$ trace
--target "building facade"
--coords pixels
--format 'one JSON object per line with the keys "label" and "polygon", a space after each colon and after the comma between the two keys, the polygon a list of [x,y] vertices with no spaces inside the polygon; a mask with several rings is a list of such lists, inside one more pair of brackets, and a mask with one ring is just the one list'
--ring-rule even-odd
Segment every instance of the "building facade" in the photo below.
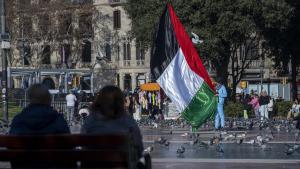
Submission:
{"label": "building facade", "polygon": [[[118,85],[124,90],[131,91],[141,84],[149,81],[149,53],[140,42],[136,42],[129,34],[131,23],[122,6],[125,2],[124,0],[68,0],[64,1],[56,0],[13,0],[9,5],[7,20],[11,23],[9,27],[12,47],[11,46],[9,65],[11,72],[16,73],[11,75],[11,86],[18,88],[24,87],[23,82],[32,81],[31,77],[35,70],[41,71],[40,82],[46,83],[53,88],[58,89],[62,84],[61,79],[67,79],[69,85],[80,87],[82,80],[77,79],[90,73],[94,75],[95,84],[89,87],[97,87],[106,78],[115,79],[109,82]],[[100,71],[94,69],[112,69],[111,74],[106,77],[92,73]],[[105,62],[106,66],[100,66],[100,60]],[[29,72],[30,76],[28,74],[24,75],[24,72]]]}

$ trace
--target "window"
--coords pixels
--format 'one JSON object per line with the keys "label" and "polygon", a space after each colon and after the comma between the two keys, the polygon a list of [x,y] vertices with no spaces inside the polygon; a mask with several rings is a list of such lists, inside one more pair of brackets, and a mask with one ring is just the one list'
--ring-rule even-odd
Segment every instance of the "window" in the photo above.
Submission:
{"label": "window", "polygon": [[70,14],[64,14],[66,15],[61,15],[60,18],[60,31],[61,35],[71,34],[72,32],[72,15]]}
{"label": "window", "polygon": [[51,64],[51,58],[50,47],[51,46],[47,45],[43,47],[42,56],[42,64]]}
{"label": "window", "polygon": [[246,56],[246,59],[252,60],[253,59],[257,59],[258,57],[258,45],[256,43],[258,42],[253,42],[247,41],[246,45],[243,46],[242,51],[242,53],[243,51],[242,56]]}
{"label": "window", "polygon": [[61,63],[63,63],[67,64],[71,53],[70,44],[65,44],[61,46]]}
{"label": "window", "polygon": [[131,60],[131,47],[130,43],[124,43],[123,46],[123,50],[124,52],[123,51],[124,60]]}
{"label": "window", "polygon": [[85,14],[81,14],[79,18],[79,24],[80,34],[85,37],[91,37],[93,32],[92,23],[92,14],[90,13],[83,13]]}
{"label": "window", "polygon": [[38,23],[39,29],[42,35],[43,34],[47,34],[49,30],[50,26],[50,19],[49,15],[45,14],[44,15],[40,15],[39,17],[39,21]]}
{"label": "window", "polygon": [[117,10],[113,12],[113,17],[114,25],[114,29],[120,29],[121,27],[121,11],[119,10]]}
{"label": "window", "polygon": [[91,62],[91,42],[87,41],[86,41],[83,46],[82,53],[82,62],[88,63],[86,62]]}
{"label": "window", "polygon": [[31,0],[20,0],[18,1],[19,5],[19,10],[24,10],[29,9],[29,8],[31,4]]}
{"label": "window", "polygon": [[24,65],[28,65],[26,66],[30,65],[31,55],[31,50],[30,46],[25,46],[24,49]]}
{"label": "window", "polygon": [[120,47],[121,46],[117,45],[116,50],[116,61],[119,61],[120,59]]}
{"label": "window", "polygon": [[32,21],[30,17],[24,17],[20,18],[20,37],[28,38],[31,37],[32,31]]}
{"label": "window", "polygon": [[91,4],[94,2],[91,0],[71,0],[74,5],[86,5]]}
{"label": "window", "polygon": [[110,44],[106,44],[105,49],[106,57],[110,62],[111,60],[111,48]]}
{"label": "window", "polygon": [[136,46],[136,60],[144,60],[145,58],[145,52],[143,51],[145,51],[141,44],[142,43],[137,43]]}

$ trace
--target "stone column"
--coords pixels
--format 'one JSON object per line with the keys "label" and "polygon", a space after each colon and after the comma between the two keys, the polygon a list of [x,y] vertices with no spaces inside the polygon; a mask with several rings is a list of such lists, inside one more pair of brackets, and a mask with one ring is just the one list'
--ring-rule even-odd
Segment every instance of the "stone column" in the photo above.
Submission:
{"label": "stone column", "polygon": [[132,90],[133,92],[136,87],[136,73],[131,73],[131,84],[132,88],[131,86]]}
{"label": "stone column", "polygon": [[124,73],[119,73],[119,82],[120,82],[119,86],[122,91],[124,90]]}
{"label": "stone column", "polygon": [[146,79],[146,83],[149,83],[151,79],[151,77],[149,76],[151,76],[150,72],[146,72],[148,73],[145,73]]}

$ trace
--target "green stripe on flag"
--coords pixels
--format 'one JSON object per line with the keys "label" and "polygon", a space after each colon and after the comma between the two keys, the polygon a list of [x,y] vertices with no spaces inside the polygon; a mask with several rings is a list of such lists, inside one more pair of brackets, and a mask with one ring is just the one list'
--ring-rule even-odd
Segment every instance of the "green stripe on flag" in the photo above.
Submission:
{"label": "green stripe on flag", "polygon": [[203,83],[198,91],[194,96],[190,103],[189,104],[182,113],[181,116],[189,122],[192,126],[193,130],[195,130],[201,126],[208,119],[214,115],[217,109],[217,98],[218,97],[214,96],[214,93],[208,85],[204,82]]}

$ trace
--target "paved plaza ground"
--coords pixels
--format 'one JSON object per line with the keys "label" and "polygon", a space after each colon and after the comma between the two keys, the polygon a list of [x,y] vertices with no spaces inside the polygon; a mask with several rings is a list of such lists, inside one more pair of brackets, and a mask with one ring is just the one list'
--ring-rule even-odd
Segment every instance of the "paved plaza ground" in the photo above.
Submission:
{"label": "paved plaza ground", "polygon": [[[250,131],[244,130],[235,131],[231,130],[226,131],[227,135],[234,134],[245,134],[245,143],[239,144],[232,141],[222,141],[221,144],[225,153],[216,152],[216,145],[212,145],[207,147],[203,147],[192,144],[193,139],[188,133],[190,133],[188,129],[173,129],[171,134],[171,129],[165,128],[141,127],[143,138],[145,148],[152,146],[153,150],[151,153],[153,169],[213,169],[245,169],[243,168],[252,169],[295,169],[300,167],[300,153],[296,152],[291,155],[286,155],[286,151],[287,149],[286,144],[292,145],[300,143],[295,141],[295,134],[296,130],[294,130],[289,133],[285,131],[274,132],[274,139],[267,143],[265,148],[255,145],[246,143],[259,134],[263,134],[257,127]],[[201,131],[195,133],[199,134],[200,141],[208,142],[211,138],[220,134],[219,131],[210,130],[206,131],[200,130]],[[156,142],[160,137],[164,137],[170,142],[169,146],[162,145]],[[179,147],[184,146],[186,150],[182,156],[178,156],[176,152]],[[80,125],[71,126],[72,133],[80,133]],[[9,168],[9,163],[1,163],[0,168]]]}
{"label": "paved plaza ground", "polygon": [[[300,153],[295,153],[292,155],[286,155],[286,151],[287,149],[286,144],[300,144],[300,142],[295,142],[294,135],[296,133],[287,133],[284,131],[274,133],[274,139],[268,143],[266,148],[262,148],[259,146],[244,143],[242,144],[233,143],[229,141],[223,141],[222,145],[225,153],[220,153],[216,151],[216,146],[202,147],[192,145],[191,137],[183,135],[189,130],[182,130],[174,131],[170,135],[170,130],[156,129],[142,129],[143,132],[145,147],[149,146],[153,146],[154,148],[153,152],[151,153],[153,161],[153,169],[167,169],[172,168],[179,169],[198,169],[202,168],[209,169],[241,169],[246,168],[255,169],[259,168],[266,169],[291,169],[300,167]],[[233,133],[246,133],[246,137],[245,140],[249,140],[257,136],[261,132],[257,129],[250,131],[227,131],[228,134]],[[219,134],[219,132],[213,131],[199,131],[201,141],[207,141],[214,136]],[[164,146],[154,142],[161,136],[165,137],[170,143],[169,147]],[[175,151],[182,146],[186,147],[186,152],[179,158]]]}

